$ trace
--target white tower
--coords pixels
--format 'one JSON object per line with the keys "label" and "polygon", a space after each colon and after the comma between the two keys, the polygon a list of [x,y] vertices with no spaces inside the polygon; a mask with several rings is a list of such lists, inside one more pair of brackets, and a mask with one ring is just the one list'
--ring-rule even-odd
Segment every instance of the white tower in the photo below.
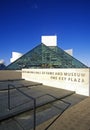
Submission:
{"label": "white tower", "polygon": [[22,56],[24,54],[22,54],[18,52],[12,52],[12,57],[10,59],[11,64],[13,62]]}
{"label": "white tower", "polygon": [[47,46],[57,46],[57,36],[56,35],[54,36],[41,36],[41,43],[45,44]]}

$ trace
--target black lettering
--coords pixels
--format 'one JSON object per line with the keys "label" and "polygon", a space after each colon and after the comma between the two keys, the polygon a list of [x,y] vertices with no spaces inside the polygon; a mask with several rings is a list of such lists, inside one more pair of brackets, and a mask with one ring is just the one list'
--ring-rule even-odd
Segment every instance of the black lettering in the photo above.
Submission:
{"label": "black lettering", "polygon": [[81,76],[84,77],[85,75],[85,73],[82,73]]}
{"label": "black lettering", "polygon": [[75,77],[74,82],[77,82],[77,79]]}
{"label": "black lettering", "polygon": [[80,82],[80,78],[79,77],[78,82]]}
{"label": "black lettering", "polygon": [[65,76],[67,76],[67,73],[64,73]]}
{"label": "black lettering", "polygon": [[84,82],[84,79],[82,79],[82,82]]}
{"label": "black lettering", "polygon": [[77,76],[80,77],[80,73],[77,73]]}

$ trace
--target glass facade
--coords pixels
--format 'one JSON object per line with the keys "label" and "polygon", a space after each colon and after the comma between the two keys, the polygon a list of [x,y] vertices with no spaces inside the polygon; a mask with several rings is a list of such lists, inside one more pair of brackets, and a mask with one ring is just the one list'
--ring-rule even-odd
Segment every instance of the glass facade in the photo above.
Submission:
{"label": "glass facade", "polygon": [[73,57],[57,46],[49,47],[41,43],[41,44],[35,47],[35,48],[28,52],[24,55],[18,59],[17,60],[6,67],[7,70],[19,70],[23,68],[88,68],[87,66],[82,63],[78,60]]}

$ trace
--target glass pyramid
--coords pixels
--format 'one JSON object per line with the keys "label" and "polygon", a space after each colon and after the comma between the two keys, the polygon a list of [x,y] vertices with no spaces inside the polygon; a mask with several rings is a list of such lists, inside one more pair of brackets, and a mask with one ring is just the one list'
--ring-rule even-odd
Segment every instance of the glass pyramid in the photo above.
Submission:
{"label": "glass pyramid", "polygon": [[57,46],[50,47],[49,45],[49,47],[45,45],[42,42],[41,44],[37,46],[33,49],[28,52],[18,59],[12,63],[8,65],[5,69],[10,70],[21,70],[23,68],[88,68],[87,66],[82,63],[78,60],[73,57]]}

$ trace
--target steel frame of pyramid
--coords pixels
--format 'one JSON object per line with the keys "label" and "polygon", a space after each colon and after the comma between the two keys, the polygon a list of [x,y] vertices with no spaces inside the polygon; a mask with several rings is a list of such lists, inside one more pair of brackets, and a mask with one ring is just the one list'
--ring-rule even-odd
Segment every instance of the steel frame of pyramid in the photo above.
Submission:
{"label": "steel frame of pyramid", "polygon": [[31,50],[15,61],[7,66],[5,69],[10,70],[21,70],[23,68],[88,68],[88,67],[78,60],[67,53],[63,50],[57,46],[47,46],[42,43],[40,44]]}

